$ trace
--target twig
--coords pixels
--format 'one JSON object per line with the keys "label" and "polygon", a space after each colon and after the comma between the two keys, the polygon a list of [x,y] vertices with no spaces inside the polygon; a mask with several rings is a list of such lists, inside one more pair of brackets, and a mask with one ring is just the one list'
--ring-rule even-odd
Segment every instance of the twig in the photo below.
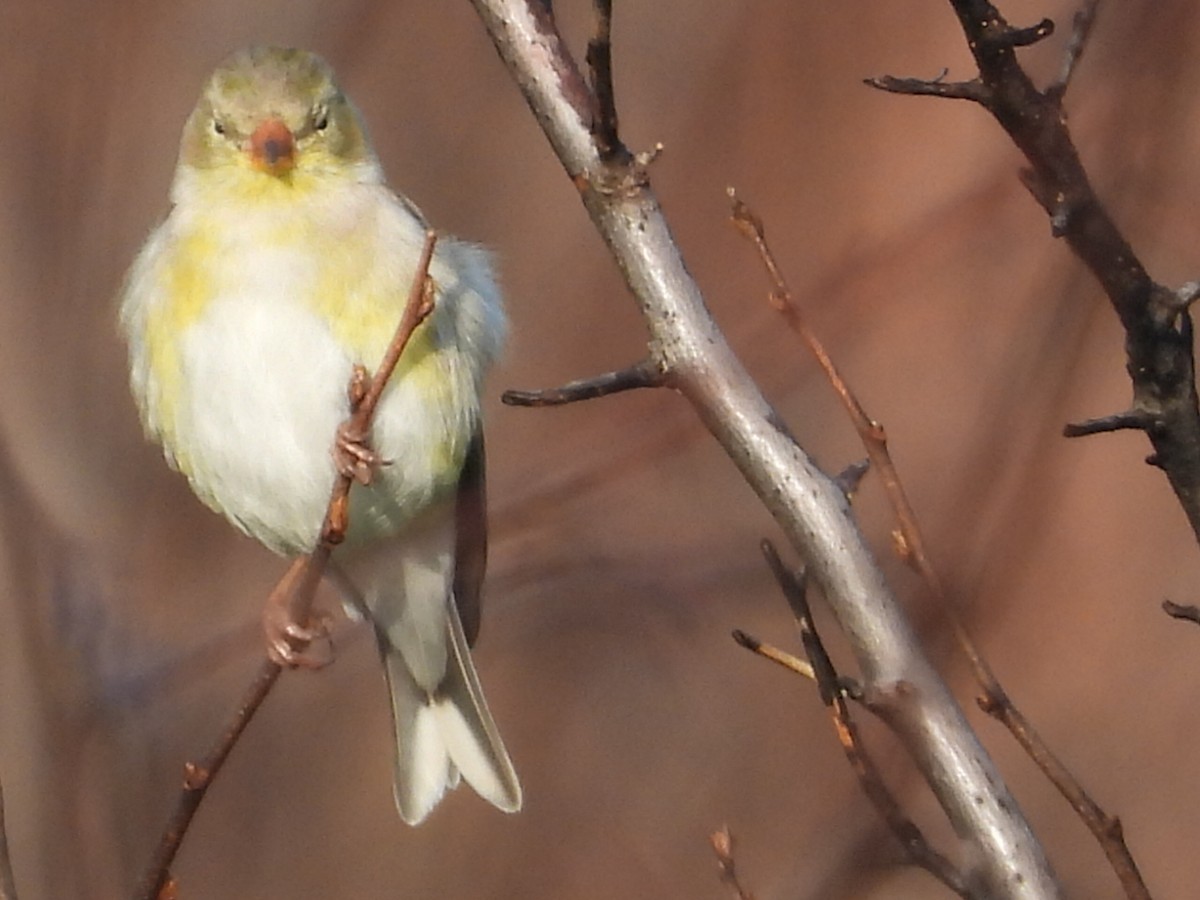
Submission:
{"label": "twig", "polygon": [[[903,557],[922,577],[936,606],[943,612],[983,694],[978,704],[1006,726],[1023,749],[1066,798],[1103,847],[1117,875],[1128,890],[1141,883],[1136,864],[1124,843],[1114,843],[1121,831],[1110,826],[1116,819],[1107,816],[1054,754],[1012,702],[971,635],[956,605],[951,601],[925,549],[923,535],[889,451],[885,429],[867,413],[804,318],[791,293],[781,269],[768,244],[761,220],[731,190],[734,224],[755,243],[771,281],[770,302],[813,353],[856,428],[875,470],[880,473],[884,489],[897,521],[897,546]],[[1136,411],[1098,421],[1113,427],[1131,427],[1112,423],[1142,416]],[[1133,892],[1130,897],[1149,896]]]}
{"label": "twig", "polygon": [[1071,438],[1124,430],[1133,430],[1150,431],[1154,426],[1153,417],[1143,410],[1134,409],[1107,416],[1095,418],[1076,423],[1069,423],[1065,425],[1062,432],[1065,437]]}
{"label": "twig", "polygon": [[[911,861],[927,871],[961,897],[971,898],[975,896],[961,872],[945,857],[931,846],[918,826],[904,813],[865,747],[851,715],[848,702],[836,669],[817,631],[808,605],[804,578],[785,566],[772,543],[765,539],[761,545],[762,552],[798,623],[802,642],[808,655],[822,701],[829,711],[838,740],[867,797],[900,843]],[[869,707],[875,712],[886,700],[877,696]]]}
{"label": "twig", "polygon": [[169,870],[191,823],[209,787],[244,730],[271,690],[282,671],[282,667],[268,658],[262,662],[258,671],[237,709],[207,754],[197,763],[189,762],[185,764],[183,786],[177,805],[164,831],[135,896],[144,900],[157,900],[172,882]]}
{"label": "twig", "polygon": [[612,0],[593,0],[597,18],[595,34],[588,44],[585,58],[591,72],[592,91],[596,101],[596,113],[590,126],[602,159],[607,161],[618,157],[627,152],[619,139],[618,130],[618,121],[613,82],[611,34],[612,14]]}
{"label": "twig", "polygon": [[1086,0],[1076,12],[1073,19],[1072,31],[1063,55],[1058,75],[1046,90],[1046,95],[1061,103],[1086,46],[1096,19],[1101,0]]}
{"label": "twig", "polygon": [[1193,622],[1200,625],[1200,607],[1191,604],[1185,605],[1175,603],[1169,600],[1162,601],[1162,608],[1170,617]]}
{"label": "twig", "polygon": [[[270,657],[264,661],[238,707],[207,755],[198,763],[186,762],[183,787],[175,808],[134,896],[140,900],[163,900],[175,887],[169,871],[196,812],[232,749],[275,684],[284,667]],[[412,334],[434,309],[428,271],[437,237],[430,229],[417,265],[404,313],[379,367],[365,390],[357,378],[351,383],[352,413],[345,426],[361,436],[369,433],[376,406]],[[281,598],[294,622],[308,622],[315,593],[333,549],[343,540],[348,523],[348,501],[354,475],[339,472],[332,488],[317,546],[307,556],[296,559],[271,593]],[[295,650],[305,649],[298,641]]]}
{"label": "twig", "polygon": [[879,76],[863,80],[866,84],[892,93],[923,96],[933,96],[950,99],[962,99],[982,102],[986,95],[986,88],[977,80],[958,82],[945,82],[938,80],[927,80],[911,78],[898,78],[891,76]]}
{"label": "twig", "polygon": [[810,680],[816,681],[816,673],[810,663],[796,656],[763,641],[739,629],[734,629],[731,635],[736,643],[752,652]]}
{"label": "twig", "polygon": [[507,405],[530,407],[557,406],[600,397],[633,389],[661,386],[665,380],[656,363],[650,360],[645,360],[630,367],[587,379],[576,380],[556,388],[537,390],[509,390],[504,392],[500,400]]}
{"label": "twig", "polygon": [[977,700],[980,708],[1004,724],[1022,747],[1066,799],[1098,841],[1129,898],[1139,900],[1150,900],[1151,896],[1143,880],[1137,865],[1124,840],[1123,830],[1119,817],[1109,815],[1095,802],[1058,758],[1052,753],[1003,691],[987,692]]}
{"label": "twig", "polygon": [[0,786],[0,900],[18,900],[12,866],[5,822],[3,793],[2,786]]}
{"label": "twig", "polygon": [[717,831],[713,832],[710,836],[710,843],[717,858],[721,881],[733,888],[735,899],[740,900],[754,900],[754,895],[741,885],[737,873],[734,855],[735,845],[734,837],[730,831],[728,825],[724,825]]}
{"label": "twig", "polygon": [[848,639],[867,685],[904,683],[911,686],[901,713],[890,720],[957,832],[971,846],[980,883],[994,898],[1047,898],[1061,893],[1050,865],[1003,780],[947,688],[926,657],[865,542],[846,511],[846,499],[787,432],[714,323],[682,257],[650,186],[646,167],[603,160],[589,127],[593,97],[545,5],[521,0],[471,0],[618,264],[648,323],[651,356],[725,450],[806,563]]}

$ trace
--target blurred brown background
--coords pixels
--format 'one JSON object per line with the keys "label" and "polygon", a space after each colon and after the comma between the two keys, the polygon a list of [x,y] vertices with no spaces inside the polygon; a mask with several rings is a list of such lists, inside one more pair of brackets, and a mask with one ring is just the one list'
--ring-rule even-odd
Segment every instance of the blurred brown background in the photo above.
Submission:
{"label": "blurred brown background", "polygon": [[[612,264],[467,3],[6,0],[0,7],[0,598],[0,767],[22,900],[127,897],[174,800],[182,762],[207,747],[259,659],[258,606],[283,565],[203,509],[139,434],[113,317],[121,274],[165,206],[178,133],[204,76],[226,52],[254,41],[310,46],[328,57],[365,113],[389,176],[441,226],[498,250],[515,330],[509,354],[493,380],[489,425],[494,549],[478,668],[526,786],[527,810],[510,819],[462,789],[419,830],[403,827],[391,804],[386,699],[370,640],[343,626],[331,669],[285,676],[207,800],[176,868],[187,898],[724,898],[705,835],[726,821],[738,837],[741,874],[759,898],[944,897],[926,875],[906,869],[842,759],[813,689],[733,645],[734,626],[794,648],[794,630],[755,548],[775,527],[677,396],[649,391],[547,412],[501,408],[501,388],[546,386],[627,364],[641,356],[645,332]],[[860,84],[870,74],[973,75],[957,23],[944,0],[862,3],[663,0],[617,4],[615,59],[623,136],[635,149],[665,143],[653,180],[717,320],[806,447],[832,472],[862,453],[824,383],[764,302],[766,285],[747,245],[726,225],[725,185],[735,185],[760,214],[798,294],[872,413],[884,421],[938,563],[1013,696],[1125,831],[1158,899],[1200,894],[1200,791],[1195,778],[1200,632],[1159,612],[1161,598],[1195,601],[1200,555],[1161,475],[1141,463],[1149,445],[1135,434],[1065,442],[1062,422],[1117,411],[1129,400],[1119,332],[1106,302],[1017,182],[1018,155],[984,112],[965,104],[882,95]],[[1173,284],[1198,274],[1197,58],[1200,6],[1183,0],[1109,2],[1068,99],[1073,130],[1099,190],[1156,277]],[[996,725],[971,712],[1074,897],[1118,897],[1117,885],[1083,827]],[[859,517],[933,649],[943,644],[913,578],[888,554],[888,519],[869,479]],[[952,846],[928,798],[887,736],[868,729],[897,790],[946,848]],[[1011,0],[1002,9],[1021,25],[1048,14],[1068,23],[1071,3]],[[1056,68],[1066,29],[1022,56],[1043,80]],[[589,3],[556,3],[577,47],[586,36]],[[971,701],[960,666],[949,656],[943,668]]]}

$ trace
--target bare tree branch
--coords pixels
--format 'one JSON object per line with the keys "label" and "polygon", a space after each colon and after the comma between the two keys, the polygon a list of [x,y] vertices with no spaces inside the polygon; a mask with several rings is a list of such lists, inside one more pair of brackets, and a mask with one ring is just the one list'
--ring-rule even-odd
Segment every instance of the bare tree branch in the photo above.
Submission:
{"label": "bare tree branch", "polygon": [[584,400],[592,399],[632,389],[662,386],[665,382],[664,375],[653,361],[647,360],[626,368],[591,378],[570,382],[558,388],[528,391],[516,390],[505,391],[501,399],[506,405],[534,407],[563,405]]}
{"label": "bare tree branch", "polygon": [[[1052,751],[1010,698],[972,636],[956,606],[947,594],[924,546],[924,538],[888,448],[887,436],[883,425],[870,417],[805,319],[768,244],[761,219],[731,191],[734,223],[754,242],[772,283],[770,302],[813,353],[860,436],[872,464],[880,476],[898,526],[895,535],[898,552],[923,578],[934,602],[945,615],[983,693],[978,705],[1006,726],[1024,750],[1065,797],[1102,846],[1130,898],[1148,897],[1133,857],[1121,839],[1119,820],[1106,814]],[[1073,427],[1081,434],[1124,427],[1144,427],[1144,416],[1136,411]],[[798,618],[807,610],[799,611],[781,566],[772,549],[767,558]],[[808,648],[819,683],[821,667]]]}
{"label": "bare tree branch", "polygon": [[522,0],[472,0],[478,12],[621,269],[644,314],[651,334],[651,354],[723,447],[788,536],[830,604],[853,649],[866,684],[886,691],[902,684],[889,721],[913,757],[959,835],[973,846],[971,880],[992,898],[1041,898],[1062,896],[1057,880],[1010,792],[941,679],[929,663],[853,521],[844,496],[799,447],[725,342],[684,264],[643,168],[634,161],[604,161],[590,129],[593,99],[585,81],[565,47],[546,6]]}
{"label": "bare tree branch", "polygon": [[[1079,17],[1058,80],[1045,91],[1039,91],[1017,60],[1013,47],[1022,45],[1031,30],[1013,28],[989,0],[950,0],[978,67],[980,91],[970,98],[987,108],[1031,164],[1022,181],[1051,218],[1052,234],[1064,238],[1101,284],[1126,332],[1127,368],[1134,388],[1133,410],[1146,418],[1142,426],[1154,448],[1150,461],[1165,472],[1196,537],[1200,541],[1200,404],[1196,392],[1191,318],[1186,306],[1196,297],[1193,290],[1173,291],[1153,280],[1096,195],[1071,138],[1061,104],[1065,86],[1081,53],[1096,10],[1090,0]],[[867,84],[891,90],[896,79],[870,79]]]}
{"label": "bare tree branch", "polygon": [[[1090,0],[1077,17],[1059,79],[1043,92],[1038,91],[1018,62],[1012,48],[1029,44],[1028,37],[1047,30],[1047,19],[1032,29],[1014,29],[987,0],[951,0],[978,66],[983,89],[977,100],[990,111],[1033,165],[1022,181],[1050,215],[1054,236],[1062,236],[1102,283],[1127,332],[1128,369],[1134,384],[1135,403],[1129,411],[1065,427],[1068,438],[1135,427],[1147,433],[1156,451],[1147,461],[1164,469],[1198,539],[1200,535],[1200,421],[1192,357],[1191,321],[1187,308],[1198,292],[1191,282],[1174,292],[1152,281],[1094,193],[1065,124],[1060,102],[1094,21],[1097,5]],[[957,614],[951,613],[952,622],[984,692],[978,704],[1006,727],[1077,812],[1101,846],[1129,899],[1138,900],[1151,896],[1124,839],[1119,819],[1104,812],[1048,747],[1010,699],[970,639]],[[928,582],[940,593],[936,580]]]}

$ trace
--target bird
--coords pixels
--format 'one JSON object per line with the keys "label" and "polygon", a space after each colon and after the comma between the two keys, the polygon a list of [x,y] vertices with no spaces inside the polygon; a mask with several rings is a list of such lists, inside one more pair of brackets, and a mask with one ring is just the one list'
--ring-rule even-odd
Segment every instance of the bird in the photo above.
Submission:
{"label": "bird", "polygon": [[[313,550],[339,467],[330,448],[352,405],[348,383],[379,365],[404,309],[429,227],[415,204],[389,188],[359,112],[338,85],[331,67],[313,51],[253,46],[225,58],[208,78],[184,127],[166,216],[145,241],[126,275],[118,318],[129,350],[130,382],[144,430],[203,503],[274,552],[295,557]],[[350,489],[348,531],[333,560],[348,603],[370,621],[383,663],[395,732],[394,799],[403,821],[421,823],[460,777],[498,809],[515,813],[523,803],[520,783],[480,687],[469,649],[478,634],[487,531],[481,396],[484,377],[505,343],[507,320],[489,251],[471,242],[440,235],[428,269],[434,292],[433,311],[414,333],[379,402],[369,436],[372,471]]]}

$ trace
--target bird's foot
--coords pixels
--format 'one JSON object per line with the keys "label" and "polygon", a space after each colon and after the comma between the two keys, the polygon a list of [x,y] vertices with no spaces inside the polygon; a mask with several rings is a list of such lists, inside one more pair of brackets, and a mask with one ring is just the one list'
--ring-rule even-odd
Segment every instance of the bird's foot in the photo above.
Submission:
{"label": "bird's foot", "polygon": [[301,557],[292,567],[267,598],[262,615],[267,654],[272,661],[284,668],[299,668],[320,669],[332,662],[334,657],[329,617],[323,614],[314,614],[305,622],[298,621],[292,606],[292,600],[306,561]]}
{"label": "bird's foot", "polygon": [[352,422],[347,421],[338,426],[335,442],[332,452],[333,459],[338,472],[343,476],[364,485],[369,485],[379,464],[378,456],[368,444],[368,436],[355,427]]}

